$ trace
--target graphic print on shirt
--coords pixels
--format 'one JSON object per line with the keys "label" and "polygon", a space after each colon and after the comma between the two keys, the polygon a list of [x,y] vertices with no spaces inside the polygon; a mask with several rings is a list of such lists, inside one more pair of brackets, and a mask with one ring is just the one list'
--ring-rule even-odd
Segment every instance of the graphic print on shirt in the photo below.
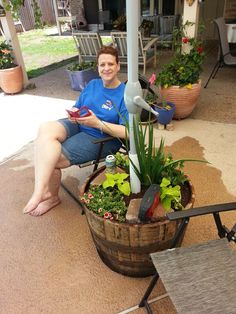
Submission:
{"label": "graphic print on shirt", "polygon": [[106,100],[105,104],[102,105],[102,108],[110,111],[113,107],[112,101],[110,100]]}

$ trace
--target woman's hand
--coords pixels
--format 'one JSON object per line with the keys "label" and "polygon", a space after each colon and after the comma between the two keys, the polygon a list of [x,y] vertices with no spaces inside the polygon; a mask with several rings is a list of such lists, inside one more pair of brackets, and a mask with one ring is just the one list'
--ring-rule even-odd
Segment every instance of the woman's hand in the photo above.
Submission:
{"label": "woman's hand", "polygon": [[77,123],[90,127],[99,129],[102,132],[100,133],[105,133],[110,135],[114,137],[125,138],[127,137],[127,132],[125,126],[108,122],[102,121],[98,118],[97,119],[96,115],[90,110],[89,109],[90,115],[86,117],[75,118]]}
{"label": "woman's hand", "polygon": [[75,118],[76,122],[82,125],[83,125],[94,128],[99,128],[100,123],[101,123],[99,119],[96,116],[91,110],[89,110],[90,114],[89,116],[85,117]]}

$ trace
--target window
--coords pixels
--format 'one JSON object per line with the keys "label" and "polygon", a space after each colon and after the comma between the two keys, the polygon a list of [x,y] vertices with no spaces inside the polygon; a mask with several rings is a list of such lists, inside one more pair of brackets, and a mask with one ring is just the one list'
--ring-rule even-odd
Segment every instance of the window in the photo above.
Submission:
{"label": "window", "polygon": [[141,0],[141,15],[144,16],[149,16],[150,14],[150,0]]}

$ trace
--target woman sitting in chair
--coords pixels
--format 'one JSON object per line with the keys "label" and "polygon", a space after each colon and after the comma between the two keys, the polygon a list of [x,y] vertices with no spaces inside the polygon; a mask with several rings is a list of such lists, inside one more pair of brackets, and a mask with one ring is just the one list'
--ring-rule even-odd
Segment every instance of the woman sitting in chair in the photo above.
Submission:
{"label": "woman sitting in chair", "polygon": [[[125,123],[128,118],[128,113],[124,101],[124,94],[125,84],[120,82],[117,76],[120,69],[117,50],[112,47],[104,47],[98,52],[97,59],[98,71],[101,78],[90,81],[81,94],[71,112],[67,118],[45,123],[40,127],[36,141],[35,154],[35,182],[34,191],[22,213],[38,216],[43,214],[59,204],[60,200],[58,194],[61,181],[61,169],[95,159],[98,153],[99,145],[92,143],[98,138],[105,137],[110,135],[115,137],[122,138],[126,138],[126,132]],[[102,158],[119,150],[121,143],[117,138],[104,144]],[[80,108],[80,117],[74,117],[74,112]]]}

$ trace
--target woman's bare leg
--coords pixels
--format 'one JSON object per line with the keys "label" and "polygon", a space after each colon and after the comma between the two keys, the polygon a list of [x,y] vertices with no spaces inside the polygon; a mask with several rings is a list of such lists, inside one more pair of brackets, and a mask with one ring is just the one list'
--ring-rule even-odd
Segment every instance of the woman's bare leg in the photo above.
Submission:
{"label": "woman's bare leg", "polygon": [[[35,145],[35,184],[34,191],[29,201],[23,210],[24,213],[38,213],[38,215],[42,214],[58,204],[60,201],[58,195],[61,177],[60,168],[64,168],[70,166],[69,161],[61,155],[61,143],[65,140],[67,135],[64,126],[56,121],[54,122],[47,122],[40,127],[37,139]],[[47,207],[51,204],[50,208]]]}
{"label": "woman's bare leg", "polygon": [[61,169],[54,169],[49,182],[49,188],[48,188],[50,196],[49,198],[45,200],[40,202],[36,208],[29,212],[30,215],[34,216],[38,216],[43,214],[47,212],[51,209],[56,206],[60,203],[60,200],[58,195],[61,181]]}

